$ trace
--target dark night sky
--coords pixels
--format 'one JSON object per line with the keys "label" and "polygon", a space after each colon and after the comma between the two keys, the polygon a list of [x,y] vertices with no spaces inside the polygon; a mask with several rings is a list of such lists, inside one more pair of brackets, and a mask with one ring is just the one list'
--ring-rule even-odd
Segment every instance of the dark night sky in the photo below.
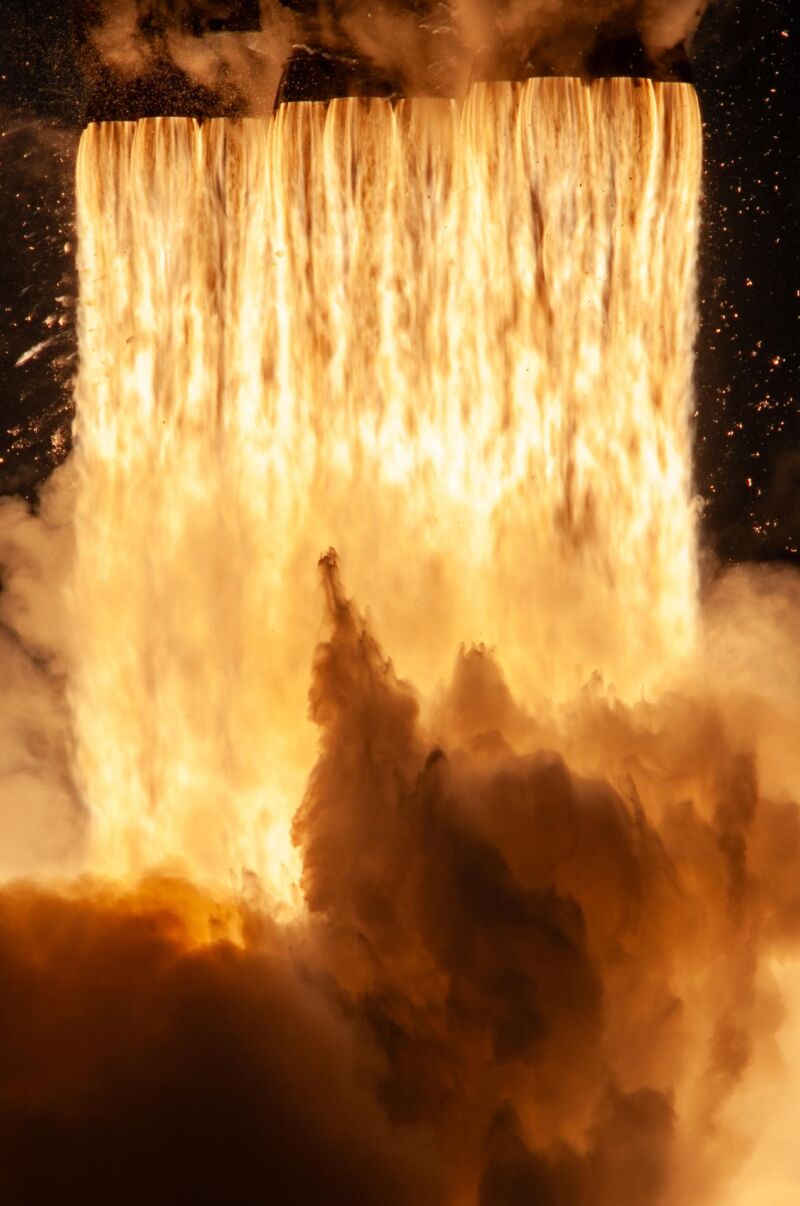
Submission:
{"label": "dark night sky", "polygon": [[[704,221],[701,237],[701,328],[697,350],[697,431],[696,488],[704,500],[704,541],[723,559],[800,560],[800,405],[798,331],[800,280],[798,265],[800,181],[794,96],[798,86],[795,0],[720,0],[707,15],[693,45],[691,57],[705,125]],[[74,364],[72,232],[72,173],[81,109],[64,0],[3,0],[5,34],[0,72],[0,230],[3,236],[0,269],[0,391],[5,422],[0,440],[0,492],[35,494],[36,485],[68,451],[71,416],[69,384]],[[47,340],[39,354],[18,365],[27,350]]]}

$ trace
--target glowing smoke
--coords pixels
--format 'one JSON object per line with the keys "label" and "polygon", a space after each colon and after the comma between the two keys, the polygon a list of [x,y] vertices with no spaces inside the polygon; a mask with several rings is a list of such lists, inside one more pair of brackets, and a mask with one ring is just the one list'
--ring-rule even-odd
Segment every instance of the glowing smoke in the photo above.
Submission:
{"label": "glowing smoke", "polygon": [[[429,500],[453,490],[462,520],[486,500],[452,469],[460,426],[475,415],[457,393],[438,474],[410,457],[437,427],[416,422],[431,389],[426,378],[389,429],[406,489],[355,511],[353,486],[382,479],[352,455],[353,432],[369,451],[369,402],[411,396],[415,340],[393,342],[375,387],[375,335],[410,331],[428,353],[442,327],[385,281],[419,283],[434,237],[451,253],[444,223],[413,245],[427,206],[407,211],[394,244],[374,203],[386,135],[419,139],[411,170],[429,185],[428,220],[445,213],[454,114],[427,135],[414,110],[335,105],[327,118],[283,114],[277,147],[262,127],[197,131],[186,122],[92,132],[83,149],[116,169],[82,176],[99,221],[85,225],[81,453],[34,519],[16,502],[3,506],[4,672],[13,684],[3,762],[7,871],[72,870],[82,829],[78,794],[93,808],[91,869],[120,872],[116,887],[87,880],[60,891],[9,885],[0,894],[3,1061],[0,1065],[0,1189],[12,1202],[220,1200],[257,1193],[290,1202],[481,1202],[481,1206],[727,1203],[740,1127],[753,1124],[740,1100],[744,1077],[763,1085],[780,1012],[769,957],[797,940],[798,775],[790,728],[799,688],[794,578],[736,573],[716,584],[695,627],[686,377],[692,327],[693,189],[686,209],[654,186],[696,183],[696,159],[683,148],[674,173],[655,172],[694,119],[690,96],[683,119],[650,88],[603,84],[596,112],[580,84],[554,85],[576,127],[590,113],[598,136],[616,101],[633,146],[651,131],[634,187],[594,191],[589,247],[610,246],[608,277],[577,296],[612,296],[622,338],[635,300],[665,306],[673,339],[598,340],[603,367],[578,426],[546,431],[567,450],[598,444],[587,465],[618,465],[607,497],[590,474],[591,523],[559,504],[574,496],[574,467],[536,495],[544,535],[586,591],[604,599],[588,645],[620,690],[565,663],[587,637],[564,595],[530,591],[527,638],[453,654],[490,580],[471,543],[445,542],[431,507],[415,518],[407,483],[427,483]],[[281,511],[280,485],[320,486],[309,466],[309,433],[324,443],[322,486],[344,479],[337,538],[376,620],[368,625],[345,595],[333,555],[323,560],[324,630],[314,658],[311,704],[319,754],[294,823],[307,910],[279,921],[267,914],[252,868],[280,895],[282,854],[263,844],[270,811],[304,778],[307,735],[295,739],[320,606],[303,567],[326,524],[312,528],[277,570],[273,558],[310,517],[298,504]],[[497,442],[508,362],[485,353],[507,345],[513,309],[493,328],[509,282],[485,273],[506,232],[488,204],[488,181],[515,179],[501,153],[471,180],[482,250],[462,343],[491,404],[484,443],[471,430],[462,465]],[[582,214],[550,199],[534,232],[527,314],[590,335],[571,301],[547,306],[553,289],[582,284],[564,276]],[[164,856],[181,856],[198,880],[237,872],[237,898],[171,879],[135,882],[137,871]],[[512,93],[496,88],[466,111],[476,130],[504,128]],[[270,185],[297,190],[271,245]],[[551,373],[572,371],[567,357],[541,358],[554,422],[562,413]],[[387,630],[418,684],[402,683],[378,643]],[[536,163],[538,189],[571,182],[557,158]],[[411,555],[421,531],[440,541],[427,576]],[[627,236],[644,255],[644,293],[630,296],[638,260],[623,254]],[[685,241],[668,278],[658,258],[669,235]],[[363,342],[329,339],[355,310]],[[638,692],[637,679],[659,681],[672,649],[669,691]],[[559,703],[524,707],[538,680]],[[664,424],[653,452],[636,465],[657,418]],[[335,366],[321,395],[312,390],[321,361]],[[511,450],[537,429],[528,416],[509,442]],[[370,524],[395,541],[382,559]],[[322,245],[308,248],[305,223],[310,212]],[[317,423],[304,404],[335,400]],[[675,370],[650,378],[656,352]],[[678,293],[654,294],[648,270]],[[443,379],[466,380],[456,355]],[[637,369],[634,391],[613,365]]]}
{"label": "glowing smoke", "polygon": [[593,1204],[727,1201],[740,1138],[723,1108],[746,1074],[763,1079],[780,1010],[765,958],[772,945],[796,940],[800,912],[795,873],[800,847],[797,808],[758,795],[756,754],[729,746],[726,714],[699,693],[659,705],[658,715],[589,699],[569,740],[600,732],[613,762],[612,730],[630,768],[619,789],[571,773],[558,753],[537,753],[537,727],[513,702],[491,657],[479,651],[463,655],[444,705],[436,745],[421,723],[417,704],[342,591],[335,560],[322,563],[330,635],[317,652],[311,698],[322,750],[296,823],[311,917],[277,927],[258,907],[219,902],[180,882],[147,881],[133,893],[85,883],[56,896],[34,887],[7,887],[0,894],[0,969],[6,1057],[0,1078],[3,1190],[14,1202],[74,1201],[102,1192],[122,1202],[168,1202],[188,1187],[210,1202],[234,1193],[280,1193],[284,1202],[444,1202]]}

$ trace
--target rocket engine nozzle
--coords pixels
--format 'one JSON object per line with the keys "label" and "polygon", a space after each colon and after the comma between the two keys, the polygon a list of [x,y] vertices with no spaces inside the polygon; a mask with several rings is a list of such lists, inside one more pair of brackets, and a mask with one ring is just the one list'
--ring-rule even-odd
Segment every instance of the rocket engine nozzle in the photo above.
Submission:
{"label": "rocket engine nozzle", "polygon": [[327,101],[340,97],[355,96],[392,98],[402,94],[401,82],[382,73],[365,60],[351,53],[299,46],[295,48],[285,63],[276,94],[275,105],[305,101]]}

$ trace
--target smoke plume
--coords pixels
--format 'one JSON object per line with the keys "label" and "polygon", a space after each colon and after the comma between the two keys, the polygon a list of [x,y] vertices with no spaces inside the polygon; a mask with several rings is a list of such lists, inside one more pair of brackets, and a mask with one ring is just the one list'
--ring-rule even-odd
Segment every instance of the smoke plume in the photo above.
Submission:
{"label": "smoke plume", "polygon": [[299,963],[260,919],[244,947],[222,940],[197,949],[191,937],[192,890],[175,885],[172,906],[165,885],[159,886],[162,905],[91,894],[64,898],[31,888],[5,889],[0,896],[0,969],[4,1052],[0,1068],[0,1189],[5,1200],[21,1203],[139,1202],[278,1200],[291,1204],[438,1201],[441,1177],[434,1154],[412,1132],[393,1129],[368,1091],[373,1053],[355,1048],[354,1033],[333,994]]}
{"label": "smoke plume", "polygon": [[[508,0],[498,4],[487,0],[398,0],[377,4],[363,0],[260,0],[260,30],[247,25],[237,32],[235,16],[222,32],[208,32],[211,15],[236,13],[236,6],[196,3],[165,4],[160,0],[101,0],[87,9],[80,26],[87,51],[83,57],[91,88],[108,92],[145,78],[154,101],[164,88],[165,72],[176,71],[185,82],[184,103],[206,104],[223,111],[266,112],[271,107],[281,68],[294,46],[361,57],[399,89],[411,92],[461,94],[476,71],[500,78],[517,74],[590,74],[670,71],[675,51],[691,38],[707,6],[707,0]],[[168,105],[175,106],[175,80]],[[188,96],[194,86],[204,91]],[[104,70],[112,75],[98,81]]]}
{"label": "smoke plume", "polygon": [[[768,957],[795,944],[800,926],[798,809],[785,790],[795,771],[774,762],[768,723],[744,740],[739,709],[750,699],[750,716],[781,711],[796,685],[797,647],[790,636],[797,583],[735,573],[721,581],[709,606],[709,642],[723,699],[711,688],[630,710],[591,690],[559,724],[530,717],[514,701],[490,652],[464,649],[434,716],[423,725],[414,690],[402,682],[341,586],[335,556],[321,562],[329,635],[317,650],[310,698],[320,754],[295,822],[308,915],[280,925],[252,899],[221,903],[179,880],[151,880],[130,889],[85,880],[64,889],[13,883],[0,892],[0,973],[4,1054],[0,1070],[0,1187],[16,1203],[76,1202],[102,1196],[122,1203],[278,1195],[283,1202],[431,1203],[467,1200],[490,1206],[724,1202],[742,1144],[734,1105],[744,1079],[764,1077],[781,1013]],[[36,786],[52,817],[76,815],[54,770],[63,765],[63,705],[52,696],[59,665],[43,622],[42,552],[61,540],[52,510],[35,520],[10,503],[3,516],[6,620],[6,678],[26,680],[40,735],[54,725],[56,736],[36,749]],[[570,768],[564,752],[579,749],[586,765],[602,745],[606,777]],[[736,614],[752,613],[753,591],[762,599],[747,653]],[[761,643],[787,641],[773,683]],[[10,793],[6,818],[20,815],[20,794]],[[13,689],[5,716],[21,715]]]}
{"label": "smoke plume", "polygon": [[[425,698],[396,672],[379,630],[347,595],[333,551],[321,559],[323,633],[314,654],[309,699],[318,752],[291,831],[302,867],[301,908],[271,912],[253,875],[225,894],[161,869],[144,880],[81,877],[90,818],[75,773],[76,652],[89,641],[93,607],[109,625],[81,671],[124,716],[142,677],[157,679],[173,656],[187,690],[144,702],[148,761],[130,740],[131,781],[170,745],[173,730],[156,731],[195,695],[208,696],[231,792],[221,793],[199,757],[175,760],[204,805],[187,830],[202,846],[226,808],[248,794],[250,766],[236,763],[237,721],[264,735],[260,694],[215,692],[203,658],[218,640],[223,664],[274,673],[272,645],[246,639],[264,620],[263,590],[242,635],[231,603],[272,550],[234,522],[265,491],[263,462],[249,479],[238,460],[218,496],[201,457],[179,522],[170,530],[170,466],[145,447],[130,471],[134,487],[156,462],[164,492],[110,491],[105,509],[83,497],[83,528],[101,535],[92,590],[74,591],[75,462],[52,477],[35,511],[17,498],[0,504],[0,1109],[0,1199],[17,1205],[252,1201],[379,1206],[699,1206],[762,1201],[767,1176],[741,1171],[764,1117],[796,1114],[796,1085],[776,1105],[787,1013],[795,1006],[800,905],[800,760],[793,735],[800,688],[800,583],[790,572],[736,569],[706,584],[696,656],[662,692],[625,704],[597,677],[562,702],[522,703],[503,674],[503,648],[462,647],[447,683]],[[684,5],[474,4],[435,9],[330,5],[310,15],[272,7],[263,33],[194,35],[182,6],[107,6],[89,26],[92,51],[116,79],[161,80],[168,64],[208,92],[260,105],[292,45],[355,46],[379,67],[416,81],[466,78],[486,45],[500,66],[535,51],[540,65],[585,64],[581,30],[634,31],[655,59],[689,31],[697,12]],[[155,306],[159,329],[131,332],[108,310],[127,356],[174,324],[170,356],[157,359],[160,389],[187,341],[186,304]],[[407,559],[392,552],[393,638],[418,591]],[[128,627],[118,621],[135,572],[157,583]],[[310,617],[289,602],[282,642],[301,652]],[[112,274],[127,263],[120,252],[87,285],[131,302]],[[104,575],[121,529],[136,535],[104,600]],[[209,579],[216,589],[207,626],[184,605]],[[115,750],[101,741],[90,747],[95,782],[106,783]],[[158,826],[156,789],[134,818],[144,831]],[[158,571],[171,558],[184,574],[170,599]],[[564,606],[552,608],[553,631],[570,659]],[[134,410],[117,394],[121,432],[135,435]],[[182,180],[164,171],[167,218]],[[439,644],[435,575],[425,605]],[[779,1126],[774,1165],[793,1171]],[[634,604],[620,591],[619,607],[631,638]],[[93,175],[101,199],[124,176]],[[195,342],[212,351],[211,324],[197,323]],[[146,214],[140,189],[127,199],[134,219]],[[146,246],[159,252],[170,243],[157,225]],[[197,421],[215,457],[222,435]],[[303,573],[300,551],[276,579]],[[193,247],[198,223],[189,208],[184,232]],[[197,277],[216,290],[222,277],[206,267]],[[153,645],[156,608],[169,638]],[[144,420],[160,435],[167,407]],[[188,418],[175,445],[193,449]],[[124,746],[133,727],[105,729]],[[179,273],[163,272],[158,282],[180,288]],[[147,380],[136,401],[154,401]]]}

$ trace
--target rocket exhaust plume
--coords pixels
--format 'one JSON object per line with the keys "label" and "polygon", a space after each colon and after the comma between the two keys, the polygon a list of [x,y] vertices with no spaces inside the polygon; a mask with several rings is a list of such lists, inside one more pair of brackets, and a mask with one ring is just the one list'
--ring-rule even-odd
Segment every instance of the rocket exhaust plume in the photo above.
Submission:
{"label": "rocket exhaust plume", "polygon": [[[3,773],[30,776],[34,748],[45,766],[34,807],[62,821],[44,856],[24,831],[0,892],[0,1198],[18,1203],[250,1200],[408,1206],[753,1206],[759,1185],[737,1178],[781,1019],[779,958],[792,951],[800,922],[798,760],[790,735],[800,676],[796,581],[729,576],[700,598],[691,462],[692,363],[701,136],[695,93],[686,82],[552,76],[472,83],[465,96],[353,96],[279,106],[273,117],[205,120],[160,116],[88,126],[77,159],[81,339],[75,453],[36,520],[5,504],[0,551],[7,569],[0,651],[9,682],[36,681],[32,709],[0,748]],[[56,568],[65,577],[58,656],[34,600]],[[43,555],[42,524],[60,549],[60,560]],[[774,644],[782,649],[780,674],[767,669]]]}
{"label": "rocket exhaust plume", "polygon": [[[622,81],[534,80],[474,87],[462,109],[449,100],[349,101],[282,107],[273,122],[204,123],[172,119],[90,126],[78,154],[83,370],[78,382],[79,495],[75,592],[83,617],[73,694],[78,774],[94,819],[97,866],[117,875],[196,848],[200,866],[222,880],[233,866],[279,881],[292,856],[286,829],[313,756],[313,732],[302,724],[308,667],[319,629],[313,606],[315,551],[332,543],[399,667],[431,701],[465,638],[499,650],[514,695],[557,702],[597,672],[625,699],[651,687],[693,649],[696,589],[694,513],[689,484],[689,396],[694,323],[693,268],[700,148],[699,123],[692,89]],[[134,583],[125,569],[132,558],[149,570]]]}

